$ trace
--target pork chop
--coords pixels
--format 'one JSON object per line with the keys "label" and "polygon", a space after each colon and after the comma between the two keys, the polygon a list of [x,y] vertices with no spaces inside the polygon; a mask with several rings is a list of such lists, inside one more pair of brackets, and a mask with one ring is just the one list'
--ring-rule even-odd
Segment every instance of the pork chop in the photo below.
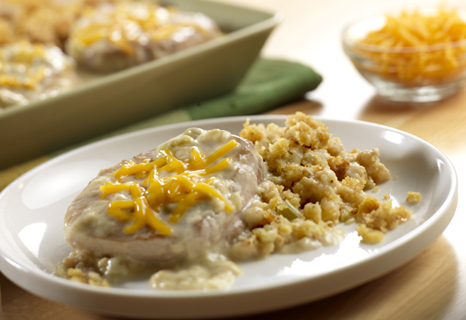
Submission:
{"label": "pork chop", "polygon": [[158,262],[167,262],[185,257],[190,253],[195,253],[215,247],[227,245],[247,227],[241,216],[244,210],[258,192],[258,187],[265,175],[262,159],[251,142],[221,130],[204,131],[193,127],[155,149],[138,155],[129,160],[124,160],[115,166],[102,170],[77,197],[71,204],[66,214],[64,222],[65,239],[75,250],[85,250],[106,255],[125,255],[140,260]]}

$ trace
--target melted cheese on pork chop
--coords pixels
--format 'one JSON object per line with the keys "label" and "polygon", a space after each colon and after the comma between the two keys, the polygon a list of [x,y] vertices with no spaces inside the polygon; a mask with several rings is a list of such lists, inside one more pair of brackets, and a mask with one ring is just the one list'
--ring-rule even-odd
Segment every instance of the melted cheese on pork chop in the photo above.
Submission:
{"label": "melted cheese on pork chop", "polygon": [[63,53],[60,48],[52,45],[48,45],[37,43],[32,43],[25,41],[20,41],[6,45],[0,47],[0,109],[16,105],[25,104],[37,100],[42,100],[72,86],[75,81],[74,61]]}
{"label": "melted cheese on pork chop", "polygon": [[114,4],[107,3],[90,10],[80,18],[73,27],[66,45],[66,52],[72,56],[80,66],[92,71],[105,72],[113,72],[160,58],[190,48],[219,37],[222,33],[215,21],[201,13],[180,11],[173,8],[165,8],[151,1],[120,1]]}
{"label": "melted cheese on pork chop", "polygon": [[264,175],[261,158],[251,143],[225,131],[217,130],[206,131],[199,129],[189,129],[183,134],[165,143],[155,150],[144,153],[102,171],[72,203],[65,217],[65,238],[72,247],[108,255],[126,255],[136,259],[154,261],[167,261],[182,257],[192,252],[200,252],[218,244],[224,245],[244,230],[246,226],[242,219],[243,210],[258,191],[258,185],[262,180]]}

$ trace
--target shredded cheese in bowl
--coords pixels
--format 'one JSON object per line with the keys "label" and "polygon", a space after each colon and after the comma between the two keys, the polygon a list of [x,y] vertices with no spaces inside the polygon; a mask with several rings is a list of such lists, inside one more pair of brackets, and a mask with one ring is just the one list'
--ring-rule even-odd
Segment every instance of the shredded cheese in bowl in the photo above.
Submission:
{"label": "shredded cheese in bowl", "polygon": [[[381,72],[397,78],[397,80],[411,84],[428,80],[437,82],[441,82],[457,75],[466,65],[466,61],[463,57],[466,52],[466,22],[461,19],[456,9],[447,10],[441,6],[435,15],[423,15],[418,11],[410,12],[404,11],[398,16],[386,15],[386,25],[381,29],[370,33],[360,43],[375,46],[379,46],[383,48],[380,52],[367,52],[371,59],[381,66]],[[384,52],[385,47],[389,49]]]}
{"label": "shredded cheese in bowl", "polygon": [[445,86],[457,81],[461,81],[466,72],[466,21],[462,16],[462,11],[457,8],[449,8],[441,4],[432,11],[425,11],[418,8],[414,9],[404,9],[395,14],[384,14],[363,19],[349,26],[344,30],[343,37],[344,49],[360,73],[376,87],[380,86],[386,88],[391,86],[396,89]]}

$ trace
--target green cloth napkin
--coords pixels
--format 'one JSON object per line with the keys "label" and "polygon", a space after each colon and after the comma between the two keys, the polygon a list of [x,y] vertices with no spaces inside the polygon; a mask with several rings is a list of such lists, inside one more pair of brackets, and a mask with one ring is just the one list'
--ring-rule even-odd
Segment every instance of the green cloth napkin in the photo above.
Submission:
{"label": "green cloth napkin", "polygon": [[322,77],[311,68],[299,63],[283,60],[259,58],[254,64],[246,76],[235,91],[220,97],[180,108],[109,133],[91,140],[27,162],[0,171],[0,190],[22,174],[41,163],[57,155],[84,144],[112,136],[147,128],[180,122],[211,118],[244,115],[259,114],[293,101],[303,98],[305,93],[315,89],[322,82]]}

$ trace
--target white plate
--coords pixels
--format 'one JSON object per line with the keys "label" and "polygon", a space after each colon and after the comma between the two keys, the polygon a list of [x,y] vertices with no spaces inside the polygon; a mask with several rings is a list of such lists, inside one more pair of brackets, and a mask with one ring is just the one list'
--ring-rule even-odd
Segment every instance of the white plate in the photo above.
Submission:
{"label": "white plate", "polygon": [[[71,282],[51,275],[55,265],[71,251],[63,239],[62,222],[65,211],[72,200],[102,168],[110,166],[119,161],[155,147],[162,142],[182,132],[186,127],[221,128],[236,133],[241,130],[245,116],[185,123],[141,131],[98,142],[53,159],[22,176],[0,194],[0,270],[18,285],[33,293],[55,301],[98,312],[121,316],[145,318],[201,318],[242,315],[272,310],[308,302],[340,292],[383,275],[411,259],[423,250],[443,232],[454,214],[457,200],[457,178],[454,168],[448,158],[431,145],[409,134],[383,126],[355,121],[324,120],[334,135],[341,137],[347,150],[357,147],[361,149],[380,148],[382,160],[397,178],[382,185],[378,193],[372,194],[380,197],[389,192],[395,203],[403,204],[409,190],[421,192],[423,197],[421,203],[411,207],[415,213],[411,220],[388,233],[383,242],[373,245],[361,244],[355,230],[355,225],[345,226],[348,235],[340,245],[300,254],[276,255],[264,260],[241,264],[243,271],[231,289],[223,291],[189,291],[171,292],[151,290],[144,281],[128,283],[118,288],[98,288]],[[255,122],[283,124],[284,116],[259,116],[250,118]]]}

